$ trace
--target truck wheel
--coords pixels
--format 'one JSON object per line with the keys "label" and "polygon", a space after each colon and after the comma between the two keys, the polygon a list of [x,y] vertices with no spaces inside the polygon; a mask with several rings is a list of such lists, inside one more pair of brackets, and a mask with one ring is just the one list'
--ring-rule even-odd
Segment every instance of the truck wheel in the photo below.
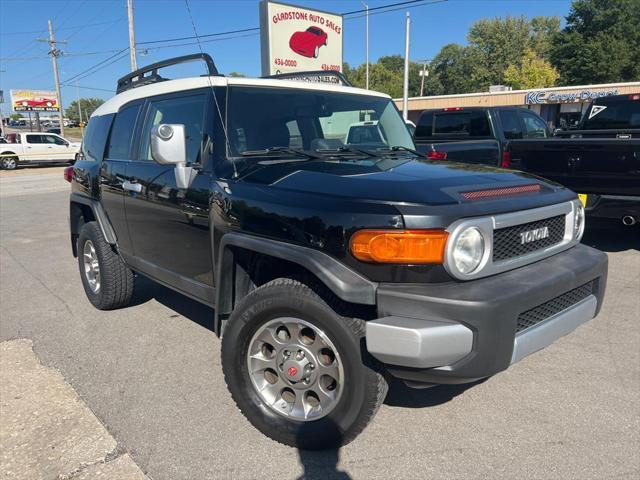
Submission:
{"label": "truck wheel", "polygon": [[96,222],[88,222],[82,227],[78,240],[78,261],[81,278],[86,295],[92,304],[100,310],[108,310],[123,307],[129,304],[133,293],[134,283],[134,276],[132,271],[128,268],[120,257],[105,240],[99,227]]}
{"label": "truck wheel", "polygon": [[19,161],[17,156],[9,156],[5,157],[2,157],[0,161],[0,165],[1,169],[8,170],[13,170],[17,168],[18,167],[18,163]]}
{"label": "truck wheel", "polygon": [[361,319],[340,316],[330,305],[334,300],[323,300],[314,290],[297,280],[280,278],[272,281],[251,292],[236,306],[226,326],[222,340],[222,365],[226,382],[234,400],[242,413],[263,434],[283,444],[304,449],[334,448],[349,442],[359,434],[374,416],[386,396],[387,382],[362,346],[365,333],[365,322]]}

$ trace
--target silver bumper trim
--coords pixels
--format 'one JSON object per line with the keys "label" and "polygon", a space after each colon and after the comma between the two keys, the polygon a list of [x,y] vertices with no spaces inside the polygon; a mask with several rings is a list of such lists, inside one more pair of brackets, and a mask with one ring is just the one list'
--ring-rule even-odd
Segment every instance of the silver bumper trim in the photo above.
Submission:
{"label": "silver bumper trim", "polygon": [[450,322],[430,320],[421,320],[403,317],[389,316],[366,322],[366,342],[368,351],[381,362],[389,364],[417,368],[429,368],[452,364],[461,359],[472,351],[473,341],[473,332],[462,324]]}
{"label": "silver bumper trim", "polygon": [[514,346],[511,362],[513,364],[521,360],[525,357],[548,346],[563,336],[568,334],[582,324],[592,319],[595,315],[597,307],[597,298],[593,295],[591,295],[573,306],[555,315],[535,326],[528,329],[515,337]]}

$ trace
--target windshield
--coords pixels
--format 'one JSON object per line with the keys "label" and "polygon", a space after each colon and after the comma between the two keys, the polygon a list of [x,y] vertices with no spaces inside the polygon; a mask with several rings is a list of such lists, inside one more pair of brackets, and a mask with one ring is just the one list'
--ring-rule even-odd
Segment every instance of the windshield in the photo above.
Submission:
{"label": "windshield", "polygon": [[250,156],[254,153],[279,149],[291,155],[304,152],[317,157],[324,152],[350,150],[370,151],[387,150],[391,147],[414,149],[414,144],[406,126],[393,102],[389,98],[352,94],[296,89],[250,87],[232,87],[229,93],[228,126],[230,156]]}

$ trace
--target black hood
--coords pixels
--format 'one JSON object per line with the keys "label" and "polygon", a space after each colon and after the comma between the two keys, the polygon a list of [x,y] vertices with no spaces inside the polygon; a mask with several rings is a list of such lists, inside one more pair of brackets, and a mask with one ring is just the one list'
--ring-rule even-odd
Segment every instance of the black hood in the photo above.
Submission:
{"label": "black hood", "polygon": [[542,190],[555,191],[562,187],[525,173],[481,166],[448,162],[434,162],[407,156],[399,158],[354,161],[315,161],[288,163],[260,167],[243,178],[244,181],[270,185],[275,188],[312,194],[329,195],[364,200],[397,203],[431,205],[455,204],[461,201],[460,192],[503,186],[513,186],[537,183],[542,185]]}

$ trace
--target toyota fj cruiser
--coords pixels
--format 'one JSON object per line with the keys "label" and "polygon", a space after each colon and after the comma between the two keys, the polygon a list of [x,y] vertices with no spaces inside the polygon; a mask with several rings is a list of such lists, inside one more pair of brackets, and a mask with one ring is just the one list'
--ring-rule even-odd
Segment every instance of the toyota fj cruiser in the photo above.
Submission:
{"label": "toyota fj cruiser", "polygon": [[[573,191],[528,174],[475,165],[431,162],[414,151],[414,143],[394,103],[387,95],[351,87],[340,73],[313,73],[317,77],[333,76],[339,85],[279,78],[229,78],[219,75],[209,55],[200,54],[156,63],[120,79],[117,95],[98,108],[90,118],[79,161],[67,173],[73,185],[70,200],[71,244],[88,299],[99,309],[126,307],[133,295],[135,274],[141,274],[214,308],[215,333],[222,338],[222,367],[231,395],[246,418],[264,434],[284,444],[305,448],[322,448],[347,443],[363,430],[385,398],[388,378],[397,377],[413,387],[472,382],[498,373],[595,317],[602,303],[607,274],[607,256],[579,243],[584,229],[584,210]],[[168,81],[158,74],[159,68],[195,59],[206,60],[209,75]],[[380,134],[359,136],[363,142],[347,142],[349,129],[362,122],[374,122]]]}

